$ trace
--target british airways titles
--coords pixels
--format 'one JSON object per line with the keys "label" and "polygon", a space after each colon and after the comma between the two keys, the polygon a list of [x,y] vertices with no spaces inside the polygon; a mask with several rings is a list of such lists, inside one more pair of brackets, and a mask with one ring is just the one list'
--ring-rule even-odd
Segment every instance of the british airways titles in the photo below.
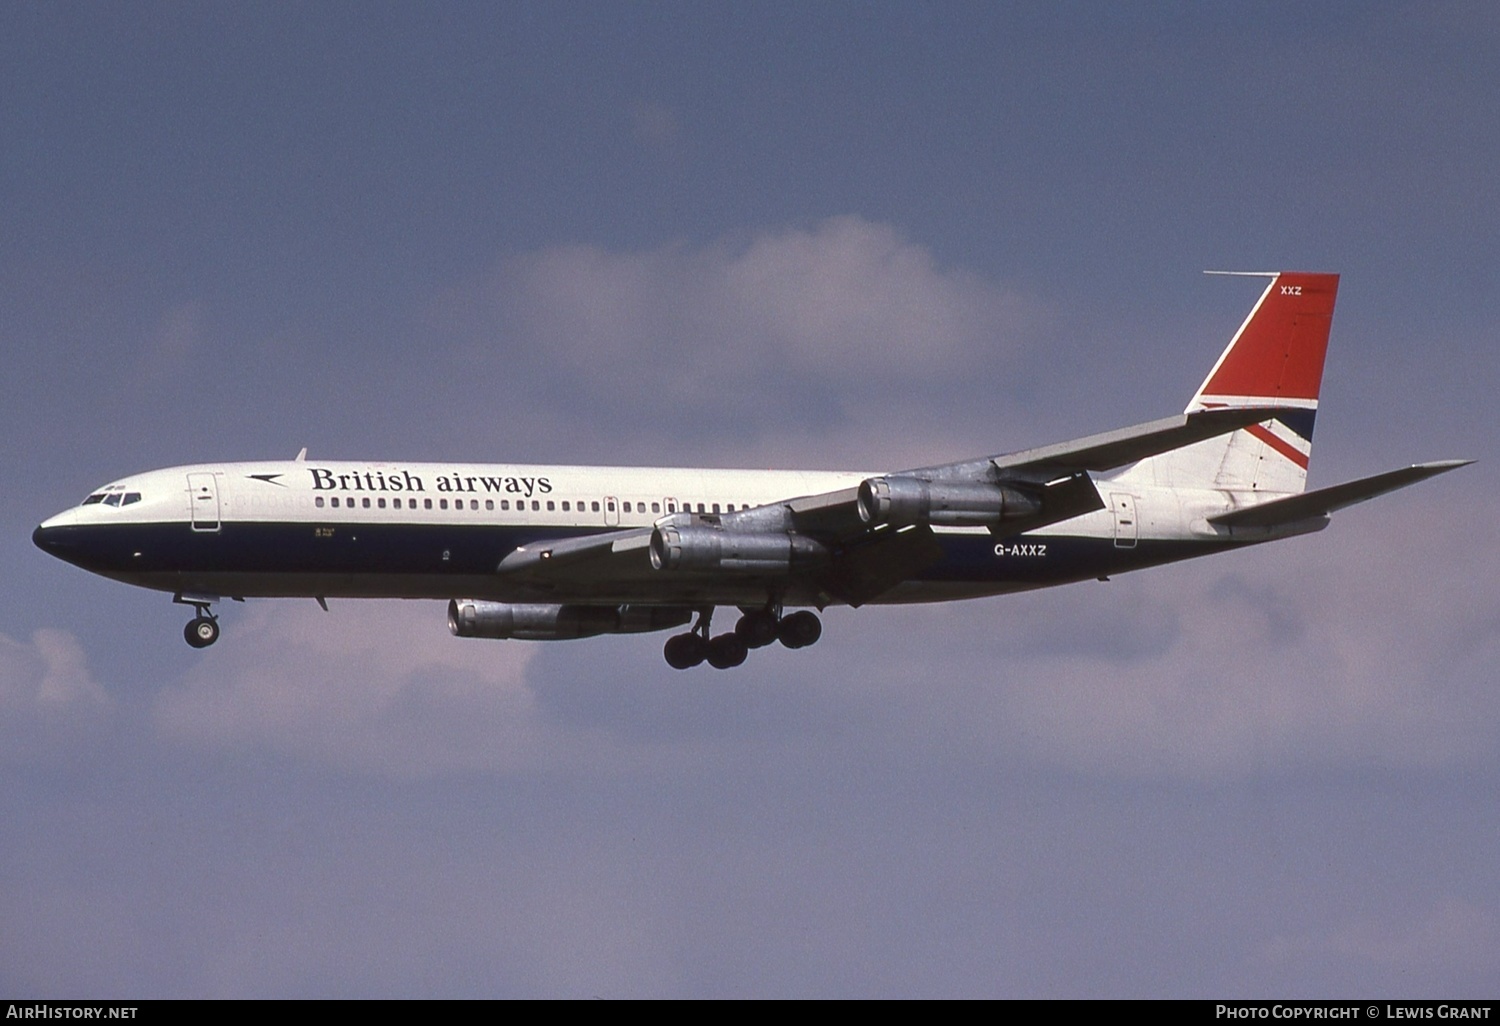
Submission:
{"label": "british airways titles", "polygon": [[[314,491],[423,492],[427,490],[422,477],[405,470],[340,473],[324,468],[308,468]],[[435,477],[436,491],[446,493],[477,493],[512,494],[527,498],[536,495],[552,493],[553,487],[549,478],[476,475],[440,474]]]}

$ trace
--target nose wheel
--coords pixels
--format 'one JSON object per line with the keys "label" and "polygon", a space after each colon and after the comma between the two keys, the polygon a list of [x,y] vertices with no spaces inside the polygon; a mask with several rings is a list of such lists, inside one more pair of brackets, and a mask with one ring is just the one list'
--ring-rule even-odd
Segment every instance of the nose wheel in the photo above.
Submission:
{"label": "nose wheel", "polygon": [[215,643],[220,635],[220,628],[216,619],[208,615],[200,615],[192,620],[185,626],[184,635],[187,644],[195,648],[205,648]]}
{"label": "nose wheel", "polygon": [[205,648],[217,642],[221,632],[216,615],[212,612],[210,603],[218,598],[210,596],[176,594],[173,599],[174,603],[192,606],[197,614],[184,628],[184,638],[188,645],[197,649]]}

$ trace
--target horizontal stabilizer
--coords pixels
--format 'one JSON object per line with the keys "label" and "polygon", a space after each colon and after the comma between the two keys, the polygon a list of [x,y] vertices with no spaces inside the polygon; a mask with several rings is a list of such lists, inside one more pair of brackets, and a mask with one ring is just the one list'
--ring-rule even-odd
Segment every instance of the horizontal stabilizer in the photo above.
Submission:
{"label": "horizontal stabilizer", "polygon": [[1210,523],[1230,527],[1271,527],[1316,518],[1474,462],[1470,460],[1449,460],[1419,464],[1347,483],[1287,497],[1232,511],[1208,518]]}

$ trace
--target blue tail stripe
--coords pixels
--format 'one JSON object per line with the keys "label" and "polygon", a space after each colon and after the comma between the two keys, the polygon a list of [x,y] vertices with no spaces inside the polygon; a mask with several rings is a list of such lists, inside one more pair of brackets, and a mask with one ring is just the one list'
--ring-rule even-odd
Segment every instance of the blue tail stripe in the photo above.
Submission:
{"label": "blue tail stripe", "polygon": [[1275,419],[1283,424],[1289,429],[1310,444],[1312,440],[1316,409],[1286,409],[1278,412]]}

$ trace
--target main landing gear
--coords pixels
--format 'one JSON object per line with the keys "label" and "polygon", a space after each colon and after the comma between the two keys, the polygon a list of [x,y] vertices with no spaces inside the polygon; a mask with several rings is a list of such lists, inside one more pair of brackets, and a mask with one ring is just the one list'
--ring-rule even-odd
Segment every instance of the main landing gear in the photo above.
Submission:
{"label": "main landing gear", "polygon": [[174,602],[192,606],[198,614],[184,627],[184,638],[189,646],[200,649],[208,647],[217,641],[221,632],[216,616],[212,611],[209,602],[180,595],[174,597]]}
{"label": "main landing gear", "polygon": [[787,648],[796,649],[810,646],[820,638],[822,631],[821,621],[815,613],[805,610],[782,616],[776,607],[746,611],[738,621],[733,631],[710,638],[711,607],[700,611],[698,621],[690,632],[670,637],[664,647],[664,658],[674,669],[687,669],[707,661],[713,668],[724,669],[740,665],[746,660],[750,649],[764,647],[778,640]]}

